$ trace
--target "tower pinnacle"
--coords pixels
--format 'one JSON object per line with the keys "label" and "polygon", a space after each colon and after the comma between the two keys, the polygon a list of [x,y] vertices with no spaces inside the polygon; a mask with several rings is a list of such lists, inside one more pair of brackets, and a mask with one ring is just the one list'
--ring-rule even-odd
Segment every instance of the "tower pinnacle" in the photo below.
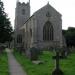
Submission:
{"label": "tower pinnacle", "polygon": [[29,4],[30,4],[30,0],[29,0]]}
{"label": "tower pinnacle", "polygon": [[48,3],[49,5],[49,0]]}
{"label": "tower pinnacle", "polygon": [[19,2],[19,0],[16,1]]}

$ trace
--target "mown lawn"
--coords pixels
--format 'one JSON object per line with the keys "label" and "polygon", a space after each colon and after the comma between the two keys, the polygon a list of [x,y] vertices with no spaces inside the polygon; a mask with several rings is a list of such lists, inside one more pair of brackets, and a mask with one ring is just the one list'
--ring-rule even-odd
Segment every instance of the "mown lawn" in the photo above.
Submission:
{"label": "mown lawn", "polygon": [[0,75],[9,75],[8,68],[8,60],[6,52],[2,52],[4,53],[0,54]]}
{"label": "mown lawn", "polygon": [[[23,55],[22,55],[17,52],[14,53],[17,60],[20,62],[24,69],[27,73],[29,75],[51,75],[51,74],[55,67],[55,60],[52,59],[52,56],[54,56],[54,53],[50,52],[46,52],[48,51],[45,52],[38,58],[43,61],[44,61],[44,64],[37,65],[32,63],[30,60]],[[61,68],[64,73],[64,75],[75,75],[75,54],[74,53],[70,55],[69,55],[67,59],[62,59],[60,60],[60,64]]]}

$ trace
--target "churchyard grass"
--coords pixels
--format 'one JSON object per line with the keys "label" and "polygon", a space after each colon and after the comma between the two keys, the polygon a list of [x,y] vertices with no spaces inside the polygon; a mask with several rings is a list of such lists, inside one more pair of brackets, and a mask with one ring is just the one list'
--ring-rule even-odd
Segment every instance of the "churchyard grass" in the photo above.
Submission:
{"label": "churchyard grass", "polygon": [[0,75],[9,75],[8,66],[8,60],[6,52],[2,52],[4,53],[0,54]]}
{"label": "churchyard grass", "polygon": [[73,53],[69,55],[67,59],[61,60],[60,63],[62,69],[65,74],[66,75],[75,75],[75,53]]}
{"label": "churchyard grass", "polygon": [[[36,65],[38,64],[33,64],[29,59],[24,56],[26,55],[22,55],[17,52],[14,52],[14,54],[16,58],[21,64],[23,68],[27,73],[29,75],[53,75],[51,74],[52,72],[55,68],[55,60],[52,59],[52,56],[54,56],[54,53],[52,52],[44,51],[42,55],[39,56],[39,60],[45,61],[43,62],[45,63],[41,64]],[[75,54],[74,53],[70,55],[66,58],[68,59],[60,59],[60,67],[61,69],[64,73],[64,75],[75,75]]]}

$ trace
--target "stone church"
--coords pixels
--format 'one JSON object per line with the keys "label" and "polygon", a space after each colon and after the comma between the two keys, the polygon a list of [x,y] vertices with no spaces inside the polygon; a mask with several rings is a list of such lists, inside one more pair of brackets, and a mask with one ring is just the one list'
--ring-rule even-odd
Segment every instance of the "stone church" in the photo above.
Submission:
{"label": "stone church", "polygon": [[15,11],[16,9],[15,14],[15,46],[16,48],[20,47],[26,50],[27,50],[33,47],[38,48],[46,48],[58,46],[60,47],[64,46],[62,36],[62,18],[61,20],[62,15],[49,4],[50,3],[47,4],[43,7],[38,10],[31,16],[30,15],[30,1],[27,3],[22,2],[24,3],[22,3],[18,1],[17,0]]}

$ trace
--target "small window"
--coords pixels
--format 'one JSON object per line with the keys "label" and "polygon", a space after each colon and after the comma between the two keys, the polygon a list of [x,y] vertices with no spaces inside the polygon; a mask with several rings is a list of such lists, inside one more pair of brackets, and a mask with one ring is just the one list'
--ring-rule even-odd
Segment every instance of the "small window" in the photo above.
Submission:
{"label": "small window", "polygon": [[22,9],[22,15],[26,14],[25,13],[25,9]]}
{"label": "small window", "polygon": [[32,38],[32,29],[30,29],[30,34]]}

